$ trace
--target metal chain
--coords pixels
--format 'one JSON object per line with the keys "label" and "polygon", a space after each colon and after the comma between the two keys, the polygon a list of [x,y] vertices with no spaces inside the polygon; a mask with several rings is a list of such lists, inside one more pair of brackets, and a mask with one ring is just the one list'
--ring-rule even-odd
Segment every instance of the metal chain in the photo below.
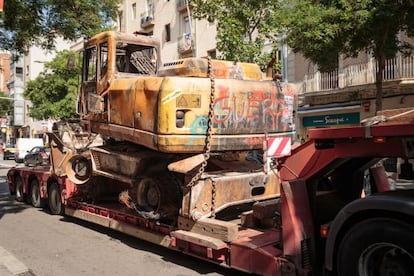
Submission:
{"label": "metal chain", "polygon": [[187,188],[189,189],[194,186],[201,177],[204,172],[206,165],[207,167],[207,162],[210,157],[211,146],[212,130],[212,124],[214,112],[215,89],[215,79],[210,56],[208,56],[208,75],[210,79],[210,98],[208,118],[207,125],[205,145],[204,161],[202,162],[198,172],[193,177],[189,183],[188,182]]}
{"label": "metal chain", "polygon": [[211,181],[212,186],[212,190],[211,207],[211,217],[214,218],[215,218],[215,208],[216,192],[216,181],[212,178],[210,176],[209,180]]}

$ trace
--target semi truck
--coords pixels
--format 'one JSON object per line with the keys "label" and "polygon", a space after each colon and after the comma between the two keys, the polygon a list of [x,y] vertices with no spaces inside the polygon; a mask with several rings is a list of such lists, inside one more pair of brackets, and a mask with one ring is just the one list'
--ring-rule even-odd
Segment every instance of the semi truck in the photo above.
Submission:
{"label": "semi truck", "polygon": [[[298,99],[293,87],[263,75],[258,65],[201,58],[188,58],[162,64],[160,59],[159,44],[153,37],[104,31],[87,41],[84,46],[82,83],[78,101],[79,120],[56,123],[49,134],[50,166],[16,167],[9,170],[7,176],[10,192],[19,201],[29,203],[35,207],[48,207],[51,214],[64,215],[92,222],[153,243],[223,266],[258,275],[310,275],[323,273],[337,275],[412,275],[414,264],[413,190],[409,189],[412,178],[410,159],[414,158],[414,109],[386,111],[358,126],[308,130],[309,140],[302,144],[293,143],[295,105]],[[400,179],[392,179],[406,189],[393,189],[383,163],[390,158],[399,158]]]}

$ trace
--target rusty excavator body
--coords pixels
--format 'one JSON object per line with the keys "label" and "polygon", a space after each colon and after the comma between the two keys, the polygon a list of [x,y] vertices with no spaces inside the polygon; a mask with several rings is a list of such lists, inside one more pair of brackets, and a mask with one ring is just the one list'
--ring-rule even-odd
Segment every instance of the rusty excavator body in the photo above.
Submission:
{"label": "rusty excavator body", "polygon": [[202,58],[188,58],[161,64],[159,42],[152,37],[112,32],[105,32],[95,36],[85,43],[83,52],[82,83],[78,103],[80,122],[57,124],[51,134],[52,170],[57,175],[65,175],[81,189],[94,190],[87,193],[92,201],[110,194],[117,194],[123,203],[143,216],[181,226],[205,218],[226,216],[248,204],[279,197],[279,183],[275,174],[269,174],[264,168],[263,148],[268,138],[291,137],[294,133],[294,112],[296,97],[292,86],[275,81],[263,74],[258,65]]}

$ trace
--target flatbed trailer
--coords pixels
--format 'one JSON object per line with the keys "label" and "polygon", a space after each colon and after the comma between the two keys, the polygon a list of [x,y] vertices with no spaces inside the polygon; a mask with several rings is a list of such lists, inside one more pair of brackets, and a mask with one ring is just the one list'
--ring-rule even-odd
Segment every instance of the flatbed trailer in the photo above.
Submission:
{"label": "flatbed trailer", "polygon": [[[95,204],[84,202],[81,197],[77,196],[77,186],[65,177],[54,177],[47,166],[37,167],[16,167],[9,170],[8,175],[9,188],[12,195],[16,195],[16,201],[29,203],[36,207],[45,207],[47,204],[52,215],[65,215],[94,223],[152,243],[185,253],[223,266],[236,269],[250,273],[265,275],[271,275],[274,271],[278,271],[287,264],[282,263],[280,259],[282,252],[278,247],[280,243],[280,232],[277,228],[265,232],[248,228],[238,229],[238,238],[230,242],[226,242],[222,240],[198,233],[192,233],[188,231],[178,229],[170,225],[157,222],[139,215],[134,211],[117,202],[100,202]],[[208,232],[224,230],[226,226],[223,221],[223,229],[219,229],[216,223],[212,222],[210,228],[208,228],[209,219],[205,219],[202,231]]]}
{"label": "flatbed trailer", "polygon": [[[292,149],[291,155],[273,160],[273,165],[268,173],[278,175],[280,186],[280,198],[259,202],[245,208],[231,221],[219,217],[203,218],[197,221],[179,217],[175,223],[154,220],[119,203],[117,198],[88,199],[84,185],[73,184],[67,177],[54,175],[48,167],[22,167],[9,169],[8,180],[10,191],[18,201],[26,201],[37,207],[43,206],[46,201],[52,214],[63,214],[98,224],[132,236],[230,268],[261,275],[307,275],[325,272],[337,275],[385,275],[414,275],[414,191],[411,187],[400,190],[390,189],[388,176],[379,162],[385,158],[397,157],[408,160],[414,158],[414,126],[413,111],[404,110],[396,113],[383,113],[391,119],[385,122],[370,121],[365,125],[354,127],[309,130],[309,141]],[[366,171],[370,172],[371,195],[362,195]],[[397,120],[391,120],[396,114],[400,114]]]}

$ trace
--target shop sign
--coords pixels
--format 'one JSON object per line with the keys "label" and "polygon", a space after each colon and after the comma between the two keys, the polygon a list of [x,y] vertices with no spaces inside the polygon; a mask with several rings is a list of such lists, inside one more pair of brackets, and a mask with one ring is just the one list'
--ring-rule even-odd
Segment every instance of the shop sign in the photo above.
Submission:
{"label": "shop sign", "polygon": [[359,112],[355,112],[353,113],[335,114],[331,114],[316,116],[312,116],[304,117],[303,120],[303,126],[306,127],[317,127],[328,126],[358,124],[360,123],[360,114]]}

